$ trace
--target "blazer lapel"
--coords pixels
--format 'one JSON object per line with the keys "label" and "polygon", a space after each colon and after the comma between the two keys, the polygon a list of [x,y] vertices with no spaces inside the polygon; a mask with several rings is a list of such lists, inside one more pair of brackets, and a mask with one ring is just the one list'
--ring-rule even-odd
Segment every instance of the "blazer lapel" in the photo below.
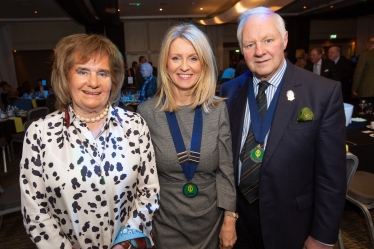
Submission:
{"label": "blazer lapel", "polygon": [[240,149],[242,136],[243,126],[244,120],[247,101],[248,87],[248,81],[249,77],[245,77],[239,85],[236,94],[233,99],[232,114],[230,118],[230,122],[232,135],[232,148],[234,159],[234,165],[235,181],[237,181],[238,171],[238,162],[240,153]]}
{"label": "blazer lapel", "polygon": [[[285,72],[280,94],[276,108],[272,124],[266,146],[264,159],[262,163],[262,169],[266,167],[267,164],[277,147],[287,127],[294,110],[302,89],[302,84],[298,79],[297,75],[295,72],[294,67],[287,59],[287,67]],[[294,92],[295,99],[292,101],[288,100],[286,92],[290,90]]]}

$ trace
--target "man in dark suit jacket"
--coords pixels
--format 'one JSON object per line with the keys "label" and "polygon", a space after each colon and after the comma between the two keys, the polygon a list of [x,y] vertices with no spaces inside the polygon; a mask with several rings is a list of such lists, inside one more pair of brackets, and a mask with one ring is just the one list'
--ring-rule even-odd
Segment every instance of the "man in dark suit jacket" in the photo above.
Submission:
{"label": "man in dark suit jacket", "polygon": [[[280,16],[268,8],[260,7],[244,12],[240,18],[238,28],[238,39],[246,61],[251,71],[222,85],[221,93],[227,100],[232,135],[233,159],[237,187],[237,211],[239,215],[236,226],[238,240],[233,248],[239,249],[278,248],[296,249],[307,248],[332,248],[337,238],[345,203],[346,188],[345,121],[340,83],[321,77],[295,66],[284,58],[283,51],[286,47],[288,40],[284,22]],[[248,145],[246,139],[256,118],[252,95],[256,96],[260,80],[271,84],[265,91],[267,101],[268,111],[275,105],[273,119],[264,139],[264,157],[259,164],[258,197],[250,204],[246,195],[240,189],[247,172],[240,172],[244,166],[240,154],[243,147]],[[280,94],[276,98],[278,89]],[[258,136],[254,133],[257,142]]]}
{"label": "man in dark suit jacket", "polygon": [[342,86],[343,100],[346,101],[349,99],[351,92],[352,83],[353,71],[353,63],[349,60],[347,59],[343,56],[341,56],[341,48],[337,46],[331,46],[328,51],[328,58],[333,62],[335,66],[334,67],[333,74],[332,78],[340,82]]}
{"label": "man in dark suit jacket", "polygon": [[322,49],[319,47],[315,47],[317,48],[312,48],[310,52],[310,59],[312,63],[306,64],[305,69],[321,76],[331,79],[333,78],[334,63],[329,60],[323,59],[322,58]]}

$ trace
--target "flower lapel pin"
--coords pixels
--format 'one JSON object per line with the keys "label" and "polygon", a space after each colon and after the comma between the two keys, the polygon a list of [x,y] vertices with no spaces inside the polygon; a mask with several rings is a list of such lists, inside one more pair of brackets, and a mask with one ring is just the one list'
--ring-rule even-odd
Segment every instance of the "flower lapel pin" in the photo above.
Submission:
{"label": "flower lapel pin", "polygon": [[286,95],[288,100],[289,101],[293,101],[295,98],[294,92],[292,90],[288,90]]}
{"label": "flower lapel pin", "polygon": [[314,119],[314,115],[310,108],[306,107],[305,107],[301,109],[296,120],[296,123],[303,122],[313,121]]}

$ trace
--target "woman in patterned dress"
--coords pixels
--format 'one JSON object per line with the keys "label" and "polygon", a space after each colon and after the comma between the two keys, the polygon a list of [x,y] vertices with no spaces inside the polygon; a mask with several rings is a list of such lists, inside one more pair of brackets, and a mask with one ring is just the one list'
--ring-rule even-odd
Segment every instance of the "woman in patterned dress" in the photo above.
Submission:
{"label": "woman in patterned dress", "polygon": [[151,233],[153,216],[159,205],[159,186],[153,149],[148,128],[144,120],[138,114],[117,108],[120,91],[124,76],[123,58],[113,43],[107,38],[97,35],[76,34],[64,38],[56,45],[52,76],[52,86],[56,96],[56,111],[32,123],[26,133],[20,165],[20,181],[22,200],[22,212],[27,233],[38,248],[65,248],[69,249],[92,248],[126,248],[133,244],[143,244],[143,248],[150,248],[153,244]]}
{"label": "woman in patterned dress", "polygon": [[[137,110],[148,123],[154,145],[161,192],[161,198],[160,207],[153,220],[156,249],[186,248],[191,249],[203,249],[232,248],[236,240],[235,223],[237,216],[235,212],[236,206],[236,193],[234,181],[234,171],[232,162],[231,137],[227,108],[222,98],[215,97],[216,71],[215,59],[211,48],[205,34],[192,24],[182,24],[170,28],[163,40],[159,57],[158,90],[155,97],[141,104]],[[196,170],[191,178],[190,171],[181,169],[187,164],[196,166],[195,161],[198,161]],[[180,127],[180,137],[174,141],[173,127]],[[196,127],[201,127],[203,132],[195,134],[195,120],[201,120]],[[201,145],[194,149],[195,139],[201,139]],[[178,122],[169,123],[169,116],[174,116]],[[180,154],[178,146],[185,147]],[[201,156],[194,157],[199,151]]]}

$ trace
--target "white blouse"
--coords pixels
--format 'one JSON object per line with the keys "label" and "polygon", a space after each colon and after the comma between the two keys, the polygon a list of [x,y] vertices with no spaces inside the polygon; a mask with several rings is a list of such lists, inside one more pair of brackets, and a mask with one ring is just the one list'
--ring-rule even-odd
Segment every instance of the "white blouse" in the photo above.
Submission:
{"label": "white blouse", "polygon": [[[27,232],[38,248],[107,248],[111,248],[113,242],[120,229],[124,226],[141,231],[151,240],[152,218],[159,205],[159,186],[153,148],[148,128],[144,120],[138,114],[121,109],[110,107],[109,113],[104,126],[97,137],[93,137],[86,124],[82,122],[69,109],[70,121],[67,129],[65,122],[65,113],[57,111],[31,124],[27,131],[23,146],[23,153],[20,165],[20,181],[24,224]],[[102,177],[106,184],[99,183]]]}

